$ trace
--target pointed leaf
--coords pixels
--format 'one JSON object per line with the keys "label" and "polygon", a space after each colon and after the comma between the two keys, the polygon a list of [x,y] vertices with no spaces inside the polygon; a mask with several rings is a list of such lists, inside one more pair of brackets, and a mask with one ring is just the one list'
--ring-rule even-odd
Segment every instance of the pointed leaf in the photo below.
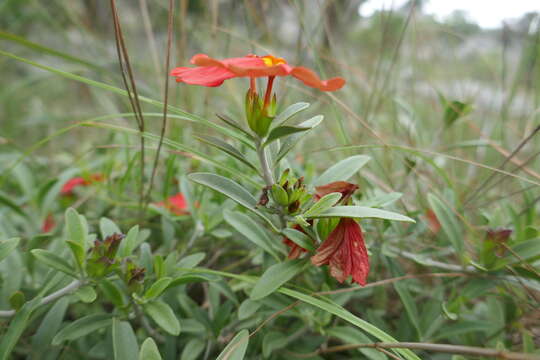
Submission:
{"label": "pointed leaf", "polygon": [[[294,134],[289,137],[283,141],[275,158],[274,162],[277,164],[283,157],[287,155],[292,148],[299,143],[300,139],[306,135],[309,132],[307,131],[295,134]],[[320,124],[324,118],[321,114],[316,116],[297,125],[297,126],[305,128],[310,128],[310,130],[314,128]]]}
{"label": "pointed leaf", "polygon": [[12,251],[16,249],[20,240],[19,238],[12,238],[0,242],[0,262],[8,256]]}
{"label": "pointed leaf", "polygon": [[112,322],[112,316],[109,314],[105,314],[94,314],[83,317],[76,320],[63,328],[53,339],[52,344],[54,345],[58,345],[65,341],[70,341],[86,335],[93,332],[105,327],[110,326]]}
{"label": "pointed leaf", "polygon": [[325,172],[314,181],[314,186],[319,186],[327,184],[336,181],[345,181],[352,177],[355,173],[359,170],[370,160],[370,156],[360,155],[355,155],[340,161],[326,170]]}
{"label": "pointed leaf", "polygon": [[269,133],[269,134],[266,141],[263,146],[267,146],[274,141],[287,136],[297,133],[306,131],[311,129],[311,127],[289,126],[280,126],[275,128]]}
{"label": "pointed leaf", "polygon": [[163,277],[158,280],[152,284],[152,286],[145,292],[144,297],[145,299],[149,300],[157,297],[160,296],[163,291],[168,287],[172,280],[172,278],[168,277]]}
{"label": "pointed leaf", "polygon": [[404,215],[384,210],[379,209],[360,206],[336,206],[328,209],[309,218],[324,218],[335,217],[358,218],[360,219],[365,218],[374,218],[397,221],[412,222],[416,221]]}
{"label": "pointed leaf", "polygon": [[319,200],[313,204],[314,205],[309,209],[303,214],[304,217],[308,217],[316,215],[326,210],[336,204],[340,199],[342,195],[338,192],[334,193],[330,193],[324,196]]}
{"label": "pointed leaf", "polygon": [[310,104],[305,102],[299,102],[289,106],[276,116],[273,121],[273,127],[277,127],[282,125],[284,123],[289,119],[298,113],[306,109],[310,106]]}
{"label": "pointed leaf", "polygon": [[31,251],[31,252],[34,257],[45,264],[57,270],[65,273],[73,277],[77,277],[76,271],[71,264],[63,258],[56,254],[46,250],[40,249],[35,249]]}
{"label": "pointed leaf", "polygon": [[139,354],[139,360],[162,360],[162,358],[155,342],[151,337],[148,337],[142,344]]}
{"label": "pointed leaf", "polygon": [[228,143],[218,138],[212,136],[202,135],[196,135],[195,138],[224,152],[230,156],[240,161],[254,170],[258,171],[257,167],[247,160],[246,156],[239,151]]}
{"label": "pointed leaf", "polygon": [[290,260],[280,263],[275,264],[268,268],[255,285],[250,295],[250,300],[258,300],[272,293],[285,283],[291,279],[300,272],[301,272],[306,264],[306,260],[302,259],[297,259],[295,260]]}
{"label": "pointed leaf", "polygon": [[144,305],[144,309],[147,314],[165,331],[170,334],[176,336],[180,334],[181,328],[180,323],[173,311],[168,304],[158,300],[155,300]]}
{"label": "pointed leaf", "polygon": [[242,330],[233,338],[225,348],[219,355],[216,360],[243,360],[249,343],[249,330]]}
{"label": "pointed leaf", "polygon": [[315,247],[313,242],[309,237],[309,236],[302,232],[295,229],[289,228],[287,228],[282,230],[282,235],[286,237],[295,243],[299,246],[305,249],[310,251],[314,251]]}

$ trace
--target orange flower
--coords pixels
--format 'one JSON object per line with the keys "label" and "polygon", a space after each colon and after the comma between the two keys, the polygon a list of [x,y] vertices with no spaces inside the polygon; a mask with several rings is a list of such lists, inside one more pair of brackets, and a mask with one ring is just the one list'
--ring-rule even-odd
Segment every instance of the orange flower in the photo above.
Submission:
{"label": "orange flower", "polygon": [[340,282],[345,281],[351,274],[354,282],[364,286],[369,272],[369,260],[360,225],[355,220],[348,218],[341,218],[337,226],[317,250],[316,254],[311,257],[311,261],[315,266],[329,265],[330,269],[330,274]]}
{"label": "orange flower", "polygon": [[159,202],[154,205],[159,206],[165,208],[174,214],[180,216],[190,214],[187,210],[188,208],[187,202],[184,197],[182,193],[178,193],[170,197],[163,202]]}
{"label": "orange flower", "polygon": [[91,174],[88,178],[80,177],[75,177],[68,180],[63,186],[60,191],[60,195],[71,195],[74,188],[81,186],[87,186],[92,184],[96,182],[103,181],[104,179],[103,174]]}
{"label": "orange flower", "polygon": [[215,59],[203,54],[197,54],[191,59],[191,63],[198,67],[177,67],[171,71],[171,75],[176,77],[176,81],[191,84],[211,87],[220,86],[225,80],[240,77],[247,77],[251,78],[264,77],[274,78],[276,76],[292,76],[298,79],[308,86],[324,91],[335,91],[344,86],[345,82],[343,78],[337,77],[326,80],[321,80],[316,73],[307,68],[299,66],[298,67],[290,66],[284,59],[268,55],[264,56],[248,55],[243,57],[220,60]]}

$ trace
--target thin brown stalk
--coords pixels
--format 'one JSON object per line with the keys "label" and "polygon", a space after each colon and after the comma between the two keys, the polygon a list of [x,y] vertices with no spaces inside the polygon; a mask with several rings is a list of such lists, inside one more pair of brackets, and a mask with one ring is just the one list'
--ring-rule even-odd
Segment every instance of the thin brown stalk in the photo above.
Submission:
{"label": "thin brown stalk", "polygon": [[167,39],[167,44],[165,64],[165,74],[163,116],[161,131],[157,149],[153,164],[151,176],[148,188],[146,193],[144,210],[146,210],[153,186],[158,167],[159,159],[167,125],[168,98],[169,78],[170,56],[172,44],[174,16],[174,0],[169,0],[168,16]]}
{"label": "thin brown stalk", "polygon": [[115,32],[115,39],[118,58],[122,77],[130,103],[136,119],[140,134],[140,150],[141,158],[140,177],[139,200],[139,210],[141,219],[142,221],[144,194],[145,144],[145,140],[143,135],[145,128],[144,118],[142,114],[141,106],[139,100],[136,84],[133,73],[123,35],[117,9],[115,0],[110,0],[110,4],[113,20]]}

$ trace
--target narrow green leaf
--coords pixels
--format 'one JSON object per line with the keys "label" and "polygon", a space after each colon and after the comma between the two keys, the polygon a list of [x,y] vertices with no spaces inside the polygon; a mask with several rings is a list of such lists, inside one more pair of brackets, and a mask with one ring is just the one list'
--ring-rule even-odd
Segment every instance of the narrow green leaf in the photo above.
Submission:
{"label": "narrow green leaf", "polygon": [[162,360],[162,358],[155,342],[151,337],[148,337],[142,344],[139,354],[138,360]]}
{"label": "narrow green leaf", "polygon": [[[304,131],[306,132],[297,133],[290,136],[283,141],[276,156],[274,161],[274,165],[278,164],[281,159],[288,154],[288,153],[293,147],[299,143],[300,139],[304,137],[310,131]],[[300,127],[307,128],[311,130],[320,124],[324,118],[322,115],[318,115],[297,125]]]}
{"label": "narrow green leaf", "polygon": [[306,109],[310,106],[310,104],[305,102],[299,102],[289,106],[280,113],[275,117],[272,124],[274,128],[280,126],[284,123],[289,119],[298,113]]}
{"label": "narrow green leaf", "polygon": [[56,254],[46,250],[40,249],[31,250],[32,255],[41,262],[57,270],[65,273],[73,277],[77,277],[76,271],[71,264],[63,258]]}
{"label": "narrow green leaf", "polygon": [[122,234],[122,232],[116,224],[111,220],[105,217],[102,217],[99,223],[101,235],[103,239],[107,238],[107,237],[116,233],[118,234]]}
{"label": "narrow green leaf", "polygon": [[433,194],[428,194],[427,200],[430,205],[441,225],[443,231],[459,256],[462,256],[464,246],[463,241],[462,230],[457,218],[453,211],[441,200]]}
{"label": "narrow green leaf", "polygon": [[219,355],[215,360],[243,360],[249,343],[249,330],[242,330],[234,337]]}
{"label": "narrow green leaf", "polygon": [[297,133],[304,132],[308,130],[311,130],[311,127],[291,126],[281,126],[274,128],[269,134],[263,146],[265,147],[269,145],[271,143],[281,138]]}
{"label": "narrow green leaf", "polygon": [[250,299],[245,299],[242,303],[238,309],[238,319],[240,320],[244,320],[248,318],[257,312],[257,310],[262,306],[262,302],[254,301]]}
{"label": "narrow green leaf", "polygon": [[9,208],[15,212],[23,217],[28,217],[28,216],[21,207],[14,202],[5,194],[1,192],[0,193],[0,203]]}
{"label": "narrow green leaf", "polygon": [[[373,341],[361,331],[355,328],[348,326],[338,326],[328,329],[328,335],[336,338],[341,340],[345,344],[366,344],[373,343]],[[385,355],[374,349],[358,349],[358,351],[371,360],[385,360],[387,359]]]}
{"label": "narrow green leaf", "polygon": [[0,242],[0,262],[8,256],[14,250],[15,250],[19,243],[20,239],[18,238],[11,238]]}
{"label": "narrow green leaf", "polygon": [[69,297],[63,297],[56,302],[50,309],[45,316],[42,321],[36,332],[32,337],[31,350],[33,355],[32,358],[38,358],[51,342],[53,338],[60,329],[62,324],[62,322],[70,302]]}
{"label": "narrow green leaf", "polygon": [[181,328],[180,323],[178,319],[169,305],[159,300],[155,300],[144,305],[144,309],[147,314],[165,331],[170,334],[176,336],[180,334]]}
{"label": "narrow green leaf", "polygon": [[239,131],[248,137],[246,138],[253,139],[253,136],[242,127],[238,122],[226,115],[217,113],[216,116],[221,120],[231,127]]}
{"label": "narrow green leaf", "polygon": [[113,342],[114,360],[124,360],[137,359],[139,355],[139,348],[135,334],[129,322],[117,320],[119,319],[114,318],[112,322],[112,334]]}
{"label": "narrow green leaf", "polygon": [[246,156],[239,151],[228,143],[218,138],[212,136],[204,135],[196,135],[195,138],[224,152],[230,156],[238,160],[254,170],[258,171],[257,167],[247,160]]}
{"label": "narrow green leaf", "polygon": [[155,298],[161,295],[162,292],[168,287],[172,280],[172,278],[168,277],[163,277],[158,280],[152,284],[152,286],[145,292],[144,297],[145,299],[150,300]]}
{"label": "narrow green leaf", "polygon": [[74,242],[79,244],[86,251],[86,240],[87,238],[86,229],[79,215],[76,210],[70,207],[66,211],[65,215],[67,227],[68,235],[68,239]]}
{"label": "narrow green leaf", "polygon": [[294,260],[290,260],[272,265],[267,269],[255,285],[250,295],[250,300],[258,300],[269,295],[275,291],[281,286],[302,271],[306,263],[305,259],[298,259]]}
{"label": "narrow green leaf", "polygon": [[135,249],[138,244],[139,226],[135,224],[128,232],[126,236],[122,241],[119,246],[118,255],[121,257],[125,257],[130,256]]}
{"label": "narrow green leaf", "polygon": [[379,209],[360,206],[335,206],[328,209],[316,215],[309,217],[312,218],[321,218],[338,217],[357,218],[361,219],[364,218],[373,218],[390,220],[397,221],[412,222],[416,221],[404,215],[384,210]]}
{"label": "narrow green leaf", "polygon": [[70,249],[74,258],[80,269],[82,270],[85,259],[85,252],[80,243],[75,242],[71,240],[67,240],[66,243]]}
{"label": "narrow green leaf", "polygon": [[310,251],[314,251],[315,247],[313,241],[304,233],[295,229],[289,228],[287,228],[282,230],[282,235],[286,237],[301,247],[305,249]]}
{"label": "narrow green leaf", "polygon": [[206,347],[206,343],[200,339],[198,338],[192,338],[192,339],[188,341],[183,350],[181,355],[180,360],[197,360],[205,348]]}
{"label": "narrow green leaf", "polygon": [[39,305],[41,298],[36,298],[25,304],[15,315],[11,321],[7,330],[2,336],[0,342],[0,360],[6,360],[10,358],[10,355],[29,322],[32,311]]}
{"label": "narrow green leaf", "polygon": [[112,319],[111,314],[94,314],[86,316],[76,320],[63,328],[63,329],[59,331],[53,339],[52,344],[54,345],[58,345],[65,341],[71,341],[103,328],[111,325]]}
{"label": "narrow green leaf", "polygon": [[420,317],[416,303],[412,297],[408,288],[406,282],[396,282],[393,284],[404,306],[407,316],[413,325],[417,332],[419,339],[423,338],[422,337],[422,333],[419,322]]}
{"label": "narrow green leaf", "polygon": [[336,181],[345,181],[352,177],[359,170],[370,160],[370,156],[360,155],[355,155],[342,160],[337,163],[329,168],[312,183],[316,186],[320,186]]}
{"label": "narrow green leaf", "polygon": [[304,212],[303,216],[308,217],[316,215],[326,210],[336,204],[340,199],[342,195],[338,192],[334,193],[331,193],[324,196],[319,200],[312,205],[311,208]]}
{"label": "narrow green leaf", "polygon": [[219,192],[233,200],[247,209],[253,212],[267,222],[273,229],[277,231],[277,229],[273,223],[263,214],[258,210],[256,208],[258,201],[243,187],[237,183],[229,179],[219,175],[208,173],[194,173],[187,176],[190,180]]}
{"label": "narrow green leaf", "polygon": [[225,221],[246,238],[270,254],[278,261],[279,257],[272,247],[272,239],[263,228],[247,215],[236,211],[225,210],[223,214]]}

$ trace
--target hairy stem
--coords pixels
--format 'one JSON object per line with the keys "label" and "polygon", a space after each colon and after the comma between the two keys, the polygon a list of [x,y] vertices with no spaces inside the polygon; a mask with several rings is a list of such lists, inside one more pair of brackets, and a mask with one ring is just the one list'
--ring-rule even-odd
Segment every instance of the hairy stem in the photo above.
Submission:
{"label": "hairy stem", "polygon": [[[79,288],[84,285],[84,280],[75,280],[63,288],[43,298],[40,303],[40,306],[48,304],[53,302],[62,297],[71,293]],[[11,317],[16,314],[16,310],[6,310],[4,311],[0,311],[0,318],[5,317]]]}
{"label": "hairy stem", "polygon": [[257,154],[260,162],[263,175],[263,178],[267,186],[272,186],[274,183],[274,181],[271,169],[269,165],[267,156],[264,148],[261,143],[261,141],[258,141],[256,145],[257,150]]}

